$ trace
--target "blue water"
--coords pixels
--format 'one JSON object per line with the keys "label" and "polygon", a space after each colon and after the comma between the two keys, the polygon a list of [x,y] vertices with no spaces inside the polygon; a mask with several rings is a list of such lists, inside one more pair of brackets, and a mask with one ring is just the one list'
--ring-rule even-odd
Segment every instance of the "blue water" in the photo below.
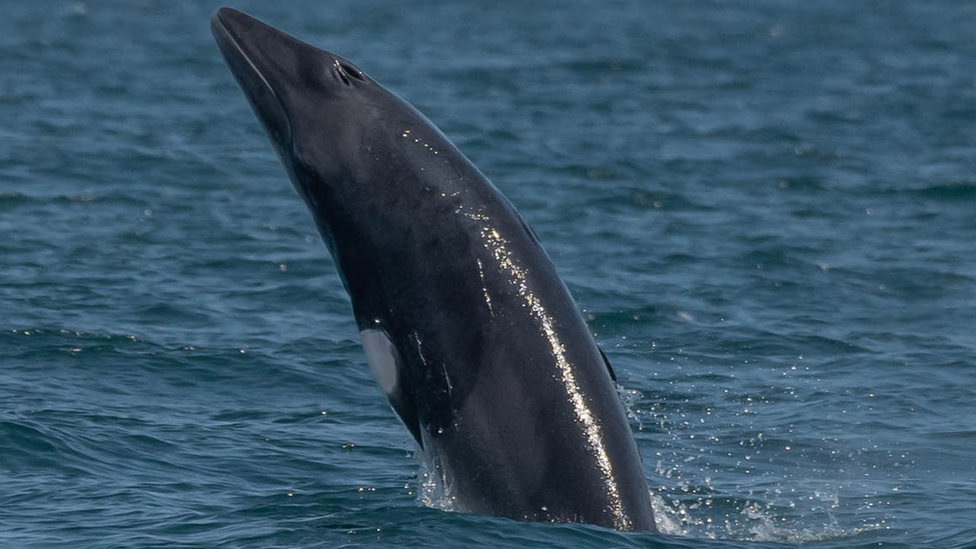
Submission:
{"label": "blue water", "polygon": [[3,2],[0,47],[0,547],[402,547],[406,546],[751,548],[760,547],[975,547],[976,530],[976,3],[965,0],[775,2],[768,0],[514,2],[240,1],[235,6],[349,59],[423,110],[515,202],[554,260],[615,367],[625,393],[658,513],[659,533],[623,534],[583,525],[528,524],[441,511],[426,495],[413,444],[369,376],[343,287],[307,213],[213,44],[208,23],[216,1]]}

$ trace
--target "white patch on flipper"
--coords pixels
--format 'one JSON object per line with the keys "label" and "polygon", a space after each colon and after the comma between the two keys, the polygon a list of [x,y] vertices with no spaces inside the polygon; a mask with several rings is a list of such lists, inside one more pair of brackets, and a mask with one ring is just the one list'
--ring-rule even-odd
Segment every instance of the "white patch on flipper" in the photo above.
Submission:
{"label": "white patch on flipper", "polygon": [[397,365],[398,361],[398,354],[389,337],[386,333],[380,330],[367,329],[360,332],[362,343],[369,366],[374,377],[381,388],[387,396],[392,395],[397,387],[398,379]]}

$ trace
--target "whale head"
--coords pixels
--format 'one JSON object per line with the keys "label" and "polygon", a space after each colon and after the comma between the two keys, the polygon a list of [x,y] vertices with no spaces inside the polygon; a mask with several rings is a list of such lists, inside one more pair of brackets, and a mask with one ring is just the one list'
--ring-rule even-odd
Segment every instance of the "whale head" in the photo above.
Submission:
{"label": "whale head", "polygon": [[[377,83],[351,62],[338,55],[307,44],[251,16],[230,8],[221,8],[211,18],[211,28],[220,51],[268,135],[299,193],[313,209],[327,208],[336,189],[368,185],[377,180],[377,168],[385,171],[391,158],[368,154],[374,143],[395,144],[414,127],[430,127],[429,122],[410,105]],[[396,150],[396,146],[387,146],[384,151]]]}

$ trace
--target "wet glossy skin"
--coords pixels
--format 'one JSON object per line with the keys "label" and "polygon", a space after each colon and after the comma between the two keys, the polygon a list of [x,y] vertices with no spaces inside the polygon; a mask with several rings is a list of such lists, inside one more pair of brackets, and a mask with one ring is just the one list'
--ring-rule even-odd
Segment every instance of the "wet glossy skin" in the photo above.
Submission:
{"label": "wet glossy skin", "polygon": [[211,21],[219,47],[271,139],[296,188],[309,206],[347,286],[371,367],[397,413],[437,468],[460,509],[532,521],[585,522],[625,530],[654,528],[649,497],[636,446],[608,369],[574,302],[542,248],[508,201],[425,117],[342,58],[300,42],[242,13],[222,8]]}

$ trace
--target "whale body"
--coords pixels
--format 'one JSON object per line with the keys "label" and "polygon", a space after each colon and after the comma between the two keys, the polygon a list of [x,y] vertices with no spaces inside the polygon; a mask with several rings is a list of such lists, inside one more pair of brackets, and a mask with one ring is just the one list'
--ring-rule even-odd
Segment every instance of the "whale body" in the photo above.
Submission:
{"label": "whale body", "polygon": [[211,27],[222,54],[267,133],[295,187],[308,206],[348,291],[368,364],[396,413],[432,463],[458,509],[528,521],[583,522],[621,530],[654,529],[650,498],[638,451],[610,368],[548,256],[513,206],[431,122],[406,102],[377,83],[348,60],[305,43],[241,12],[223,7],[212,18]]}

